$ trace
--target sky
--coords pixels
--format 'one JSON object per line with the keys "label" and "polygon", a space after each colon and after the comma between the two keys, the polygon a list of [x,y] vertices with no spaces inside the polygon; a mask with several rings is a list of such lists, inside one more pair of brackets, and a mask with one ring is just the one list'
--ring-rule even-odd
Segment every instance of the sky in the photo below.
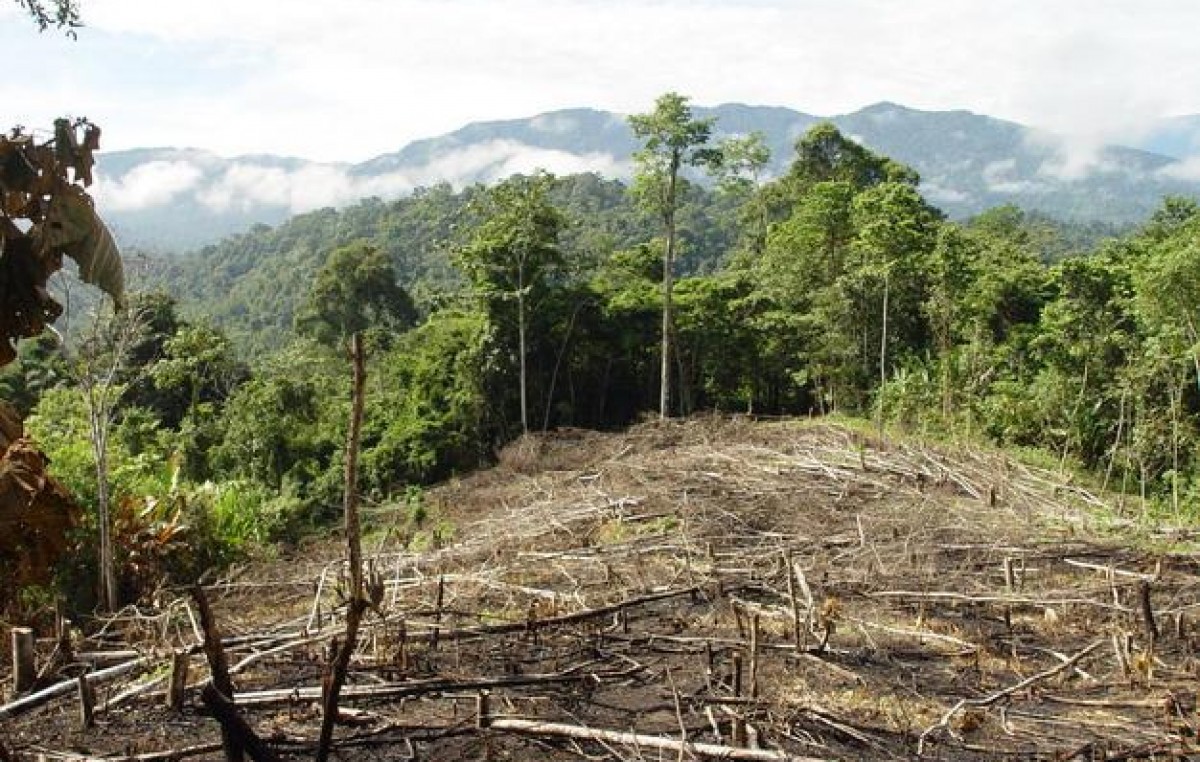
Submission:
{"label": "sky", "polygon": [[1161,116],[1200,113],[1200,55],[1196,54],[1195,31],[1200,28],[1200,3],[1184,0],[581,0],[79,0],[85,25],[73,41],[52,30],[40,34],[12,0],[0,0],[0,47],[8,56],[7,76],[0,78],[0,115],[5,125],[49,126],[56,115],[86,116],[104,128],[104,149],[168,146],[204,148],[226,156],[269,152],[321,161],[357,162],[474,121],[523,117],[556,109],[587,106],[624,113],[647,111],[657,95],[673,89],[706,106],[727,102],[782,106],[829,117],[884,100],[924,109],[963,108],[1060,133],[1082,146],[1133,140]]}

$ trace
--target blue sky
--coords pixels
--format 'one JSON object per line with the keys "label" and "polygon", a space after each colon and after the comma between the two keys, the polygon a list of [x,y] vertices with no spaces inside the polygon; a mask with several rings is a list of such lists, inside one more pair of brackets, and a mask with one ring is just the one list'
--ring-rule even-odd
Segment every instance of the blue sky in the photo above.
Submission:
{"label": "blue sky", "polygon": [[730,101],[787,106],[814,114],[840,114],[883,99],[929,109],[962,108],[1028,123],[1067,135],[1081,146],[1130,139],[1159,116],[1200,112],[1200,60],[1193,37],[1200,24],[1200,4],[1184,0],[995,0],[791,0],[337,0],[80,0],[85,24],[73,42],[52,31],[39,35],[11,0],[0,0],[0,47],[21,74],[0,79],[3,123],[46,127],[57,114],[86,115],[105,129],[104,147],[195,146],[225,154],[276,153],[327,161],[358,161],[477,120],[526,116],[560,107],[591,106],[627,113],[646,109],[663,90],[678,90],[704,105]]}

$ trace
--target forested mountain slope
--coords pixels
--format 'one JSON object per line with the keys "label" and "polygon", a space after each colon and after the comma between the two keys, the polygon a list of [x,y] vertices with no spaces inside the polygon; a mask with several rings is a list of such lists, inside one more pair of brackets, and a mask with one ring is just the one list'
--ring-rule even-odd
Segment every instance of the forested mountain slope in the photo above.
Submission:
{"label": "forested mountain slope", "polygon": [[[293,158],[246,156],[227,159],[199,150],[145,149],[100,155],[101,207],[126,244],[173,252],[206,244],[257,223],[277,224],[293,215],[329,206],[341,208],[373,195],[389,200],[445,181],[458,189],[475,182],[493,183],[514,173],[543,168],[561,175],[594,172],[611,179],[629,179],[636,142],[622,115],[590,109],[568,109],[521,119],[473,123],[443,136],[413,142],[400,150],[356,164],[320,164]],[[1067,140],[1014,123],[964,111],[921,111],[890,103],[879,103],[849,114],[822,118],[786,108],[732,104],[696,109],[697,116],[716,118],[716,137],[762,131],[773,154],[769,172],[781,174],[793,158],[795,141],[817,122],[827,120],[864,145],[914,167],[923,177],[923,192],[952,218],[961,219],[994,206],[1009,203],[1073,222],[1124,225],[1144,221],[1164,194],[1198,195],[1200,183],[1186,157],[1195,135],[1187,119],[1165,123],[1147,144],[1173,152],[1168,155],[1114,146],[1086,151]]]}

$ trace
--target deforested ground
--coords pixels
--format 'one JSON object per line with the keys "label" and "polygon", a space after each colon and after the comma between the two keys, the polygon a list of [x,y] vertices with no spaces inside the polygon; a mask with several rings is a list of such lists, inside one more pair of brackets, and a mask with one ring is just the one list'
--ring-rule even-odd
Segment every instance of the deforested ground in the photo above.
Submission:
{"label": "deforested ground", "polygon": [[[1145,522],[1140,501],[1080,486],[1059,470],[1035,467],[997,451],[869,433],[831,423],[706,418],[640,426],[618,433],[564,431],[521,439],[501,452],[498,465],[429,490],[420,505],[370,507],[369,574],[376,597],[343,697],[335,759],[471,759],[1169,759],[1194,749],[1200,617],[1200,561],[1188,529]],[[15,758],[222,758],[220,727],[199,698],[209,673],[188,591],[167,589],[148,605],[127,610],[86,640],[76,635],[70,660],[59,659],[42,683],[128,663],[129,671],[97,684],[95,726],[81,730],[75,689],[30,709],[0,707],[0,742]],[[338,537],[233,570],[205,587],[225,640],[237,704],[253,731],[283,758],[312,758],[319,726],[319,699],[331,640],[342,632],[344,574]],[[190,652],[190,678],[182,709],[164,707],[173,651]],[[41,664],[52,663],[53,636],[40,648]]]}

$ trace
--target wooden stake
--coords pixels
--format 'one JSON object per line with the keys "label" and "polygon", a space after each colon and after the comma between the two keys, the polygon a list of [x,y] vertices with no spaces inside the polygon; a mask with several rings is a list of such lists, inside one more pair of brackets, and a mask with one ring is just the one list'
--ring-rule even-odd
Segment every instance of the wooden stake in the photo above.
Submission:
{"label": "wooden stake", "polygon": [[743,671],[742,664],[743,658],[740,652],[735,651],[732,655],[733,665],[733,683],[732,688],[735,697],[741,697],[742,693],[743,675]]}
{"label": "wooden stake", "polygon": [[398,631],[397,635],[398,641],[398,649],[396,658],[399,668],[402,673],[407,673],[409,669],[408,652],[408,637],[406,621],[401,619],[398,625]]}
{"label": "wooden stake", "polygon": [[798,653],[802,651],[802,628],[799,603],[797,596],[795,577],[792,570],[791,555],[786,549],[781,551],[787,580],[788,595],[790,600],[793,624],[793,642]]}
{"label": "wooden stake", "polygon": [[[442,612],[444,601],[445,579],[444,575],[439,575],[434,616],[434,621],[440,624],[442,617]],[[430,644],[430,650],[435,651],[438,649],[440,628],[436,624],[432,629]]]}
{"label": "wooden stake", "polygon": [[35,657],[35,642],[33,630],[25,627],[16,627],[12,631],[13,694],[20,694],[32,689],[36,680]]}
{"label": "wooden stake", "polygon": [[80,674],[77,679],[77,692],[80,708],[80,727],[85,730],[94,727],[94,712],[95,696],[92,687],[87,680],[86,675]]}
{"label": "wooden stake", "polygon": [[759,621],[759,615],[755,614],[751,617],[750,638],[749,648],[750,652],[749,666],[750,672],[750,678],[749,689],[751,698],[757,698],[758,694],[758,661]]}
{"label": "wooden stake", "polygon": [[714,655],[711,642],[706,640],[704,644],[706,663],[706,669],[705,676],[707,689],[711,691],[713,687],[713,680],[715,668]]}
{"label": "wooden stake", "polygon": [[[1005,581],[1005,589],[1007,594],[1012,594],[1015,587],[1015,582],[1012,557],[1005,557],[1003,564],[1003,568]],[[1012,628],[1011,613],[1011,606],[1005,604],[1004,611],[1004,621],[1007,629],[1011,633]]]}
{"label": "wooden stake", "polygon": [[485,729],[491,724],[490,709],[490,693],[487,691],[480,691],[476,697],[476,727],[480,729]]}
{"label": "wooden stake", "polygon": [[1144,627],[1146,631],[1152,647],[1156,644],[1160,634],[1155,618],[1152,606],[1151,597],[1151,583],[1147,580],[1143,580],[1139,586],[1139,598],[1142,621]]}
{"label": "wooden stake", "polygon": [[170,709],[177,712],[182,712],[184,706],[189,666],[189,655],[185,652],[178,652],[173,655],[172,659],[166,705]]}

